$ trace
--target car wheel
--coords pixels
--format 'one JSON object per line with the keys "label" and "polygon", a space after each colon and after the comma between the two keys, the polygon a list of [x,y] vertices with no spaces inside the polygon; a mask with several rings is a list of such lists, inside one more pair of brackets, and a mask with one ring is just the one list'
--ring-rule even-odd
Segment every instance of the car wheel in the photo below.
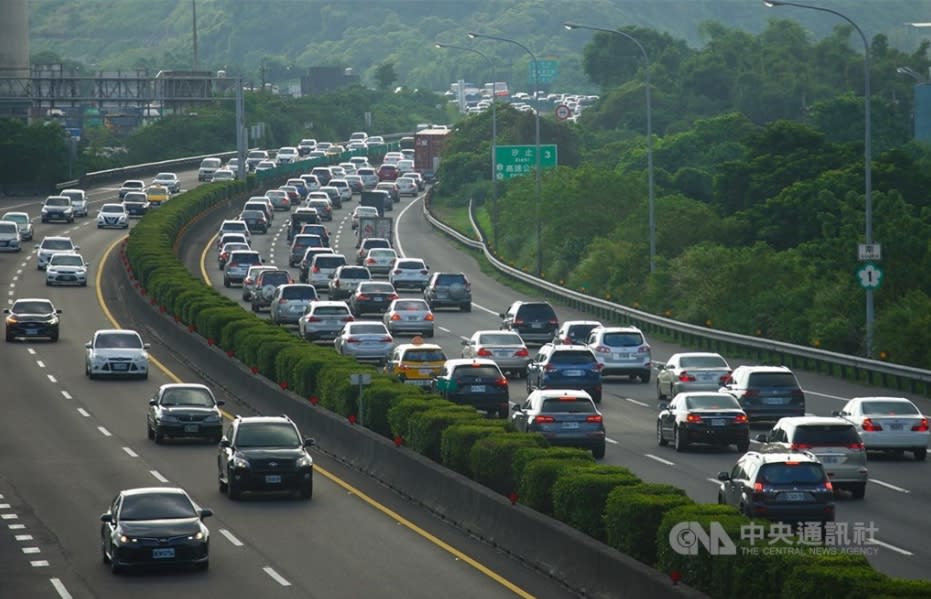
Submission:
{"label": "car wheel", "polygon": [[228,288],[231,287],[231,284],[229,280],[230,279],[224,278],[223,285],[224,283],[224,287]]}
{"label": "car wheel", "polygon": [[147,421],[146,426],[147,438],[150,440],[154,440],[155,436],[154,432],[152,428]]}
{"label": "car wheel", "polygon": [[656,429],[656,434],[657,444],[660,446],[667,446],[668,442],[663,436],[661,424],[658,421]]}
{"label": "car wheel", "polygon": [[13,342],[15,341],[15,337],[9,333],[6,333],[5,338],[6,342]]}
{"label": "car wheel", "polygon": [[313,481],[308,485],[300,489],[299,494],[300,498],[306,500],[310,500],[313,495]]}
{"label": "car wheel", "polygon": [[606,448],[605,444],[600,444],[592,449],[592,454],[595,459],[600,459],[604,458],[606,452]]}
{"label": "car wheel", "polygon": [[862,482],[851,486],[850,489],[853,499],[862,499],[865,497],[866,487],[866,482]]}
{"label": "car wheel", "polygon": [[723,496],[722,496],[719,492],[717,498],[717,503],[720,505],[725,505],[725,501]]}
{"label": "car wheel", "polygon": [[50,341],[53,342],[57,342],[59,339],[59,331],[58,333],[57,331],[50,335]]}
{"label": "car wheel", "polygon": [[927,447],[923,447],[921,448],[915,448],[913,451],[914,459],[917,461],[925,461],[927,453]]}
{"label": "car wheel", "polygon": [[674,429],[674,437],[673,441],[675,450],[678,452],[683,452],[688,447],[688,443],[687,434],[681,433],[679,428],[677,425]]}
{"label": "car wheel", "polygon": [[160,431],[156,429],[156,430],[153,431],[153,439],[155,443],[159,445],[163,443],[165,439],[164,434]]}
{"label": "car wheel", "polygon": [[463,312],[471,312],[472,307],[471,303],[465,303],[460,306],[460,310]]}
{"label": "car wheel", "polygon": [[667,396],[663,393],[660,386],[659,381],[657,381],[656,387],[657,401],[659,402],[663,402],[667,400]]}
{"label": "car wheel", "polygon": [[103,564],[108,565],[110,564],[110,559],[106,551],[106,546],[104,542],[101,542],[101,548],[102,560]]}
{"label": "car wheel", "polygon": [[238,484],[234,482],[233,477],[228,472],[227,481],[227,491],[228,497],[232,500],[237,500],[240,498],[241,494]]}
{"label": "car wheel", "polygon": [[251,305],[251,308],[252,312],[257,313],[259,312],[259,309],[256,303],[254,301]]}
{"label": "car wheel", "polygon": [[643,370],[638,376],[641,383],[644,384],[649,383],[651,379],[651,370]]}
{"label": "car wheel", "polygon": [[110,565],[111,573],[115,575],[122,573],[122,567],[118,565],[117,561],[111,557],[115,553],[113,550],[111,544],[111,554]]}
{"label": "car wheel", "polygon": [[227,493],[228,487],[227,483],[225,482],[218,476],[218,484],[219,492],[224,494]]}
{"label": "car wheel", "polygon": [[430,329],[432,330],[425,332],[425,337],[429,338],[433,338],[434,336],[434,330]]}

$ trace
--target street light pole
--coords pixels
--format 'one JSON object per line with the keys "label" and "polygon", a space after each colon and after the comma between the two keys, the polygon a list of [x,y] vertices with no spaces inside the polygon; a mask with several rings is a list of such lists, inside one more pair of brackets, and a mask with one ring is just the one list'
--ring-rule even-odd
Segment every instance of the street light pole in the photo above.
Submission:
{"label": "street light pole", "polygon": [[198,68],[198,52],[197,29],[196,6],[196,0],[192,0],[192,25],[193,53],[192,70],[196,71]]}
{"label": "street light pole", "polygon": [[493,200],[493,212],[492,216],[493,238],[493,243],[495,251],[497,251],[498,243],[498,206],[497,177],[495,161],[497,132],[496,115],[496,64],[493,59],[484,53],[473,48],[464,46],[460,46],[436,42],[434,47],[442,49],[452,49],[466,51],[474,53],[480,56],[490,63],[492,68],[492,133],[491,156],[491,173]]}
{"label": "street light pole", "polygon": [[652,112],[650,70],[650,64],[648,56],[644,47],[636,38],[623,31],[583,25],[570,22],[565,22],[564,26],[566,30],[583,29],[607,33],[624,37],[634,43],[641,52],[644,63],[644,72],[646,104],[648,191],[649,266],[651,274],[655,273],[656,261],[655,193],[653,155]]}
{"label": "street light pole", "polygon": [[[763,0],[763,4],[768,7],[788,6],[813,10],[830,13],[846,21],[857,31],[864,45],[864,101],[865,123],[864,143],[865,185],[865,241],[867,245],[873,245],[872,210],[871,141],[871,105],[870,73],[871,63],[869,43],[863,31],[855,22],[845,15],[835,10],[823,7],[779,0]],[[867,358],[872,358],[873,348],[874,296],[873,288],[866,288],[866,315],[865,352]]]}
{"label": "street light pole", "polygon": [[470,32],[468,36],[472,39],[483,38],[514,44],[527,52],[533,62],[534,86],[535,139],[535,181],[536,203],[536,242],[537,246],[536,273],[538,277],[542,277],[542,242],[541,205],[542,198],[541,185],[541,158],[540,135],[539,94],[539,64],[534,53],[521,43],[512,39]]}

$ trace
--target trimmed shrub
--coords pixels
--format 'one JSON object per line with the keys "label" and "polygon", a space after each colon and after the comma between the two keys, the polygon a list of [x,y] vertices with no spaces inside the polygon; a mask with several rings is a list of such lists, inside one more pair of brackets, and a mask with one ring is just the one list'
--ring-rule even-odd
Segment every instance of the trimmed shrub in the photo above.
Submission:
{"label": "trimmed shrub", "polygon": [[[194,324],[197,316],[201,311],[214,306],[222,306],[224,301],[229,301],[211,289],[209,292],[190,298],[188,302],[182,307],[181,320],[187,324]],[[198,334],[202,333],[197,329]]]}
{"label": "trimmed shrub", "polygon": [[479,439],[473,446],[470,452],[470,467],[474,475],[475,480],[502,494],[509,495],[517,491],[517,485],[513,478],[512,459],[517,450],[526,447],[548,447],[547,441],[540,433],[519,433],[515,432],[495,434]]}
{"label": "trimmed shrub", "polygon": [[237,356],[248,366],[258,368],[258,352],[263,345],[270,342],[287,342],[289,338],[289,334],[271,327],[266,327],[265,331],[260,329],[256,331],[242,342],[236,349]]}
{"label": "trimmed shrub", "polygon": [[257,360],[256,364],[261,374],[267,378],[277,383],[288,382],[286,378],[280,380],[277,376],[277,358],[284,349],[294,347],[303,342],[295,338],[290,338],[277,341],[271,341],[260,345],[257,354]]}
{"label": "trimmed shrub", "polygon": [[890,599],[894,598],[905,599],[926,599],[931,596],[931,581],[923,580],[914,580],[894,578],[889,578],[880,582],[873,582],[868,585],[872,590],[871,599]]}
{"label": "trimmed shrub", "polygon": [[365,409],[365,426],[375,432],[389,438],[393,437],[388,420],[388,412],[404,398],[413,397],[406,385],[400,385],[384,375],[373,377],[372,383],[363,391],[363,398]]}
{"label": "trimmed shrub", "polygon": [[615,487],[624,485],[631,486],[642,482],[631,471],[625,468],[612,466],[595,466],[584,470],[568,472],[557,479],[553,487],[553,516],[599,540],[604,540],[604,514],[607,497]]}
{"label": "trimmed shrub", "polygon": [[478,440],[487,436],[498,433],[503,433],[507,431],[507,420],[483,420],[473,423],[451,425],[442,432],[440,446],[441,462],[446,466],[466,476],[472,476],[470,464],[470,453],[473,446]]}
{"label": "trimmed shrub", "polygon": [[560,457],[556,458],[540,458],[528,462],[524,468],[518,487],[518,497],[520,502],[542,513],[552,516],[553,512],[552,490],[555,483],[560,477],[570,471],[592,468],[594,464],[592,459],[568,459]]}
{"label": "trimmed shrub", "polygon": [[236,319],[242,311],[238,306],[232,305],[217,305],[217,306],[205,309],[198,314],[194,324],[201,335],[208,339],[212,339],[216,342],[222,329],[222,325],[232,319]]}
{"label": "trimmed shrub", "polygon": [[585,449],[569,447],[555,447],[537,448],[522,448],[515,453],[512,464],[514,479],[519,484],[523,477],[524,470],[528,464],[534,460],[551,458],[558,459],[576,459],[584,461],[589,461],[595,465],[595,460],[590,451]]}
{"label": "trimmed shrub", "polygon": [[453,406],[454,404],[435,396],[425,396],[421,397],[411,397],[402,399],[393,407],[388,411],[387,418],[390,429],[393,436],[399,436],[406,440],[410,438],[409,424],[409,420],[414,413],[436,408]]}
{"label": "trimmed shrub", "polygon": [[203,285],[191,284],[188,288],[178,293],[175,297],[172,304],[166,307],[170,310],[171,314],[176,316],[185,324],[192,324],[186,320],[183,315],[185,307],[191,302],[198,298],[203,297],[206,292]]}
{"label": "trimmed shrub", "polygon": [[275,357],[275,380],[280,381],[287,381],[290,389],[294,389],[292,379],[294,368],[301,359],[309,353],[307,344],[299,340],[295,340],[296,343],[282,349]]}
{"label": "trimmed shrub", "polygon": [[312,344],[307,344],[308,352],[294,367],[290,382],[295,386],[291,387],[298,393],[308,397],[312,395],[320,396],[318,376],[321,370],[332,363],[334,353]]}
{"label": "trimmed shrub", "polygon": [[441,461],[440,448],[442,434],[445,429],[454,424],[463,424],[479,421],[484,419],[472,406],[455,406],[433,409],[414,413],[408,420],[410,435],[409,445],[414,450],[436,461]]}
{"label": "trimmed shrub", "polygon": [[801,566],[793,570],[791,576],[787,576],[782,587],[782,597],[788,598],[805,597],[843,597],[847,599],[872,599],[874,595],[871,587],[887,580],[886,576],[868,567],[841,567],[819,563],[816,559],[813,564]]}
{"label": "trimmed shrub", "polygon": [[240,320],[232,321],[226,324],[221,331],[220,342],[221,346],[225,349],[235,351],[237,358],[241,359],[240,347],[248,337],[256,333],[267,329],[267,324],[252,316],[251,320],[247,318]]}
{"label": "trimmed shrub", "polygon": [[641,484],[630,486],[618,486],[609,493],[605,506],[604,521],[607,544],[651,566],[656,564],[656,540],[659,527],[666,512],[676,507],[693,503],[681,489],[669,485],[653,484]]}

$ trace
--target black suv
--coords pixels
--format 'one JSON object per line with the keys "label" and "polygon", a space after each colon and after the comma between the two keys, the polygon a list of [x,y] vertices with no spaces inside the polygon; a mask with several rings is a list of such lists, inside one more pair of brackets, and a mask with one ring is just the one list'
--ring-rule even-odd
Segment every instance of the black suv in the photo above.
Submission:
{"label": "black suv", "polygon": [[799,522],[827,522],[835,520],[835,511],[833,487],[817,457],[809,452],[765,453],[751,451],[743,455],[730,472],[720,472],[717,477],[721,484],[718,494],[718,503],[733,506],[749,517],[758,517],[776,521]]}
{"label": "black suv", "polygon": [[424,297],[432,311],[439,307],[457,307],[463,312],[471,312],[472,302],[471,284],[468,278],[464,273],[436,272],[431,277],[424,291]]}
{"label": "black suv", "polygon": [[286,491],[298,493],[302,499],[311,499],[313,492],[313,460],[307,450],[315,444],[312,438],[302,438],[296,425],[285,415],[273,417],[236,417],[221,440],[217,460],[219,488],[232,499],[238,499],[243,491]]}
{"label": "black suv", "polygon": [[602,383],[601,366],[591,349],[586,346],[576,345],[562,345],[544,344],[527,368],[527,389],[528,393],[536,389],[572,389],[586,391],[595,403],[600,404],[602,397]]}
{"label": "black suv", "polygon": [[515,332],[519,334],[526,344],[533,342],[544,344],[552,341],[559,327],[559,321],[553,308],[547,301],[515,301],[506,312],[498,314],[502,318],[501,329]]}

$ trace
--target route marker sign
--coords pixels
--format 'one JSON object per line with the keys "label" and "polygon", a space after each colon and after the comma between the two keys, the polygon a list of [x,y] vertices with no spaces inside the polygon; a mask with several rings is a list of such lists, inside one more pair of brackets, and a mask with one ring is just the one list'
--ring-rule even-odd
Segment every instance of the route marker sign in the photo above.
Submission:
{"label": "route marker sign", "polygon": [[564,104],[556,105],[555,112],[555,116],[560,120],[564,120],[568,119],[571,114],[571,110],[568,106]]}
{"label": "route marker sign", "polygon": [[856,274],[860,285],[865,289],[878,289],[882,283],[883,275],[884,274],[880,268],[874,264],[868,263],[859,268]]}
{"label": "route marker sign", "polygon": [[[495,146],[495,171],[497,180],[503,180],[521,176],[531,174],[536,166],[536,145],[519,145],[517,146]],[[541,152],[540,161],[541,169],[554,168],[557,164],[557,146],[553,144],[540,145]]]}

